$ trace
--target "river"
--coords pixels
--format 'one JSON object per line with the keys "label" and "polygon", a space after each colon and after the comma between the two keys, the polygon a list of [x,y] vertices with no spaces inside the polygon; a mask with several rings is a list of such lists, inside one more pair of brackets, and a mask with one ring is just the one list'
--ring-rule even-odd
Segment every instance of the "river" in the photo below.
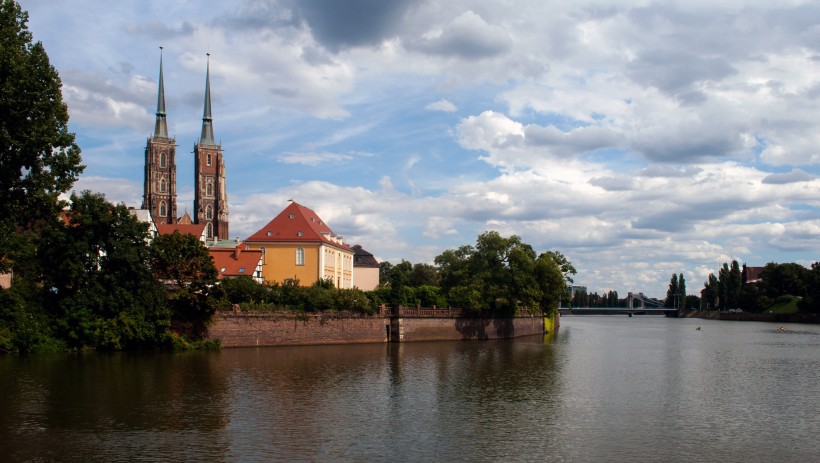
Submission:
{"label": "river", "polygon": [[678,319],[650,316],[565,316],[558,334],[512,340],[234,349],[178,354],[156,353],[96,353],[0,357],[0,458],[4,461],[482,461],[808,462],[820,458],[820,325],[774,325],[765,323]]}

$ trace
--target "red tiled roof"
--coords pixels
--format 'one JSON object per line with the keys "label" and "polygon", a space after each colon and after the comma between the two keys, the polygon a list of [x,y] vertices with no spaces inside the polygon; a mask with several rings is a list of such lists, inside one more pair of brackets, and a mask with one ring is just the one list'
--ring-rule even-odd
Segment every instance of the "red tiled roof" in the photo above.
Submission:
{"label": "red tiled roof", "polygon": [[351,248],[342,242],[314,211],[295,202],[291,202],[282,212],[258,231],[247,238],[247,242],[320,242],[353,252]]}
{"label": "red tiled roof", "polygon": [[158,235],[169,235],[177,231],[181,234],[189,234],[199,239],[203,236],[206,225],[204,224],[157,224]]}
{"label": "red tiled roof", "polygon": [[263,254],[261,250],[247,250],[246,244],[242,243],[233,248],[210,248],[209,253],[218,272],[218,278],[222,278],[228,276],[237,276],[246,275],[254,278],[254,273],[261,259]]}

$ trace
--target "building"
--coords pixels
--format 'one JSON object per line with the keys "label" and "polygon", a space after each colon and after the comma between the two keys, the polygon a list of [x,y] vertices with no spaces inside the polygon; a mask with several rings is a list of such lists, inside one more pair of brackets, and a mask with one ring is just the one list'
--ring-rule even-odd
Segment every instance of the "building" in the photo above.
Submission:
{"label": "building", "polygon": [[228,209],[226,185],[226,176],[221,143],[217,145],[214,138],[212,121],[209,74],[209,60],[206,69],[206,84],[202,128],[200,140],[194,147],[195,169],[195,188],[194,211],[197,224],[206,224],[206,234],[208,239],[227,240],[229,235],[228,224]]}
{"label": "building", "polygon": [[354,287],[353,250],[322,221],[314,211],[293,201],[289,201],[289,205],[266,225],[245,240],[249,250],[261,250],[264,254],[262,272],[264,279],[271,282],[286,283],[297,283],[304,286],[309,286],[321,280],[329,280],[338,288],[350,289]]}
{"label": "building", "polygon": [[749,267],[744,263],[742,267],[741,276],[741,280],[742,284],[746,284],[757,283],[762,281],[762,277],[763,271],[766,267]]}
{"label": "building", "polygon": [[206,225],[204,224],[186,224],[179,223],[175,224],[161,224],[157,225],[158,235],[169,235],[177,232],[183,235],[186,234],[194,236],[200,241],[207,244]]}
{"label": "building", "polygon": [[353,264],[355,279],[355,286],[360,289],[366,291],[371,291],[377,289],[380,283],[380,264],[376,258],[370,253],[357,244],[352,247],[354,254],[354,260]]}
{"label": "building", "polygon": [[[207,239],[228,240],[228,208],[225,166],[221,144],[217,144],[214,139],[210,89],[210,70],[208,61],[206,72],[205,93],[201,137],[194,147],[194,174],[195,182],[194,215],[193,223],[204,225]],[[145,168],[144,191],[142,209],[147,209],[158,226],[165,224],[172,225],[186,218],[177,218],[176,169],[176,140],[169,137],[166,114],[162,55],[161,54],[156,119],[154,133],[148,140],[145,152]]]}
{"label": "building", "polygon": [[145,209],[139,209],[129,208],[129,212],[138,220],[148,225],[149,238],[149,242],[158,235],[158,230],[149,210]]}
{"label": "building", "polygon": [[241,276],[248,276],[254,279],[258,283],[262,283],[263,279],[262,275],[263,253],[259,250],[248,250],[244,243],[239,243],[234,247],[230,248],[222,247],[213,247],[209,248],[209,254],[213,261],[218,273],[218,278],[235,278]]}
{"label": "building", "polygon": [[148,138],[145,154],[144,194],[141,208],[149,211],[155,223],[160,224],[172,224],[176,222],[177,207],[176,180],[176,164],[175,160],[176,148],[176,140],[169,137],[166,118],[162,55],[160,61],[158,96],[155,127],[153,136]]}

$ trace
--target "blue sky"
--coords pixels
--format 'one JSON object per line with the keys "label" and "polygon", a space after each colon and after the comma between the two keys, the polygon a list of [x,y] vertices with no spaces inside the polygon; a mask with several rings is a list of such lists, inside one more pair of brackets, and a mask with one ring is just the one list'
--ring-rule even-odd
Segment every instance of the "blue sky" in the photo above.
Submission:
{"label": "blue sky", "polygon": [[110,201],[141,205],[144,147],[154,125],[160,46],[162,46],[169,132],[177,139],[178,208],[193,208],[193,149],[201,127],[206,58],[209,52],[215,137],[222,142],[227,168],[231,236],[248,237],[293,200],[313,208],[349,244],[360,244],[382,260],[430,262],[444,250],[472,243],[485,229],[518,235],[538,251],[557,250],[568,256],[578,270],[575,281],[593,291],[639,291],[662,298],[672,273],[684,273],[690,293],[700,291],[707,275],[732,258],[756,267],[771,262],[814,263],[820,249],[820,4],[795,1],[565,2],[518,0],[504,2],[339,0],[203,2],[28,0],[19,2],[30,14],[29,28],[46,49],[63,82],[63,94],[87,168],[76,187],[104,193]]}

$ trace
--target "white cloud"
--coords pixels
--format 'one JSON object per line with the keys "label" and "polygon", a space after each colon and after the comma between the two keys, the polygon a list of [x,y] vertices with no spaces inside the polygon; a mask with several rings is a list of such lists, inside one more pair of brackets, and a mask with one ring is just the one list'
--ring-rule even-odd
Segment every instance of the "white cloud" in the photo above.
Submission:
{"label": "white cloud", "polygon": [[445,99],[442,99],[435,102],[429,104],[425,106],[425,109],[432,111],[451,112],[457,112],[457,107],[453,103]]}
{"label": "white cloud", "polygon": [[[21,3],[31,14],[30,28],[62,76],[65,99],[89,168],[76,187],[105,192],[110,199],[140,205],[145,137],[153,130],[159,40],[163,45],[168,122],[178,141],[179,210],[193,199],[191,147],[200,133],[206,52],[210,51],[215,130],[229,160],[228,184],[232,235],[248,236],[280,211],[290,197],[316,210],[336,231],[382,258],[429,262],[444,249],[470,243],[488,227],[521,236],[539,250],[556,249],[566,253],[580,271],[576,281],[594,290],[642,291],[662,297],[671,273],[684,272],[693,293],[721,263],[736,258],[758,266],[770,261],[810,261],[817,256],[820,174],[820,32],[810,22],[820,11],[813,3],[731,2],[545,2],[514,0],[503,8],[491,2],[391,2],[340,22],[345,8],[316,9],[314,2],[216,4],[204,10],[198,4],[134,2],[109,6],[80,0],[49,5],[28,0]],[[429,111],[461,114],[458,123]]]}

